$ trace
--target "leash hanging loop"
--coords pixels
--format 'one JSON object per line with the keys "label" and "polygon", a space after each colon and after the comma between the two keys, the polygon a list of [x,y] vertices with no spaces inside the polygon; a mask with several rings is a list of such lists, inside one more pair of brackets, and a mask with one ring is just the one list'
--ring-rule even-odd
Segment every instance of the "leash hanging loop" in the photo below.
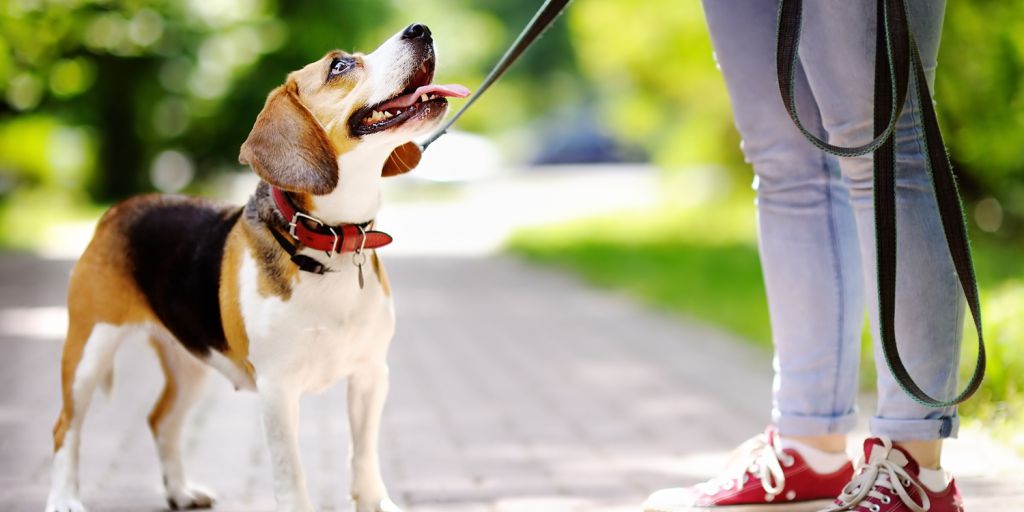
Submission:
{"label": "leash hanging loop", "polygon": [[[904,0],[877,0],[877,26],[875,63],[874,118],[874,140],[862,146],[848,148],[831,145],[808,132],[802,125],[797,115],[795,101],[795,76],[803,0],[780,0],[776,59],[780,94],[792,120],[810,142],[824,151],[840,157],[858,156],[873,152],[877,266],[880,340],[884,358],[895,380],[914,401],[931,408],[947,408],[964,402],[979,389],[985,375],[986,359],[978,287],[969,245],[964,214],[956,181],[942,138],[918,47],[909,26],[909,13]],[[895,168],[895,127],[906,101],[911,72],[914,76],[914,98],[921,110],[920,120],[924,130],[923,146],[928,157],[925,161],[937,202],[948,250],[972,317],[978,337],[978,356],[974,371],[964,390],[948,401],[933,398],[914,381],[899,354],[895,332],[895,298],[897,258]]]}
{"label": "leash hanging loop", "polygon": [[878,0],[878,16],[876,50],[876,64],[880,61],[883,47],[885,70],[879,70],[876,65],[876,96],[879,91],[879,79],[889,86],[887,93],[891,96],[891,107],[887,109],[889,115],[883,131],[875,136],[873,140],[861,146],[846,147],[833,145],[807,130],[798,116],[795,91],[799,56],[799,47],[802,27],[803,1],[782,0],[779,6],[776,53],[778,82],[783,103],[791,119],[807,140],[820,149],[835,156],[846,157],[861,156],[875,151],[892,136],[905,103],[907,92],[907,71],[910,64],[910,35],[905,11],[900,0]]}

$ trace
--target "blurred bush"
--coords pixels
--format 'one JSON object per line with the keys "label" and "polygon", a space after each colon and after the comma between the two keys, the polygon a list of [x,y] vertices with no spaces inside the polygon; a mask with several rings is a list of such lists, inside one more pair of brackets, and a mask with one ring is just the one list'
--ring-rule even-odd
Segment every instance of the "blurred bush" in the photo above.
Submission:
{"label": "blurred bush", "polygon": [[[283,82],[285,75],[335,48],[366,52],[414,20],[432,26],[440,49],[440,79],[475,85],[534,11],[512,0],[492,1],[479,6],[470,1],[434,2],[395,0],[391,2],[236,0],[6,0],[0,4],[0,243],[10,243],[18,225],[59,203],[64,211],[80,206],[91,215],[90,203],[107,203],[145,190],[179,191],[215,174],[238,169],[237,153],[269,91]],[[463,128],[494,132],[524,123],[537,114],[575,95],[579,89],[566,27],[556,26],[498,87],[461,123]],[[38,204],[37,197],[54,197],[52,204]]]}
{"label": "blurred bush", "polygon": [[[669,169],[709,162],[722,163],[733,170],[732,176],[746,185],[750,175],[741,158],[722,79],[714,64],[700,3],[669,0],[624,1],[616,0],[590,0],[573,4],[569,23],[585,77],[598,91],[605,120],[620,138],[631,140],[650,151],[655,162]],[[970,2],[948,2],[935,94],[946,140],[968,197],[969,209],[982,230],[1020,237],[1024,208],[1024,55],[1024,3],[982,0]]]}
{"label": "blurred bush", "polygon": [[[643,2],[626,2],[618,0],[589,0],[573,4],[569,15],[572,34],[585,78],[598,92],[605,121],[619,137],[648,149],[657,164],[669,168],[716,162],[732,163],[734,168],[740,167],[739,140],[733,125],[728,98],[721,76],[716,67],[700,3],[669,0],[647,0]],[[749,171],[744,170],[744,180],[749,181]]]}
{"label": "blurred bush", "polygon": [[[268,92],[290,72],[333,48],[367,51],[412,20],[432,26],[441,53],[439,79],[475,86],[542,2],[507,0],[468,1],[393,0],[385,2],[306,0],[6,0],[0,3],[0,243],[8,242],[11,224],[24,222],[28,197],[60,196],[53,204],[107,203],[141,191],[189,189],[218,173],[237,170],[237,152]],[[746,186],[751,175],[741,160],[726,93],[715,65],[699,2],[590,0],[574,2],[567,13],[460,122],[460,128],[489,134],[525,162],[562,127],[584,124],[596,138],[606,135],[671,170],[712,162],[731,170],[732,181]],[[1024,86],[1024,3],[981,0],[949,3],[937,88],[940,115],[979,226],[988,231],[1011,234],[1015,219],[1024,218]]]}
{"label": "blurred bush", "polygon": [[[1024,216],[1024,108],[1024,3],[992,0],[976,0],[969,2],[948,1],[936,86],[938,110],[952,157],[960,169],[961,179],[978,202],[974,208],[979,226],[986,231],[1020,235],[1020,223]],[[1002,226],[1004,219],[1011,224]]]}

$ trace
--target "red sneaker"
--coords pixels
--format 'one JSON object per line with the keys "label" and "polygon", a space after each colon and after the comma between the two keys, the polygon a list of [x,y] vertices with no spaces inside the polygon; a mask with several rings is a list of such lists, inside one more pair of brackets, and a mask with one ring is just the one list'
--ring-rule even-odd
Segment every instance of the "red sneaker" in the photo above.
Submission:
{"label": "red sneaker", "polygon": [[865,512],[964,512],[962,499],[954,482],[950,481],[946,489],[936,494],[922,484],[919,478],[920,467],[909,453],[886,438],[870,438],[864,442],[864,457],[853,480],[847,485],[831,507],[822,512],[852,511]]}
{"label": "red sneaker", "polygon": [[731,464],[735,471],[692,487],[665,489],[653,493],[644,504],[644,512],[679,512],[709,509],[716,511],[755,511],[798,512],[819,510],[830,505],[829,500],[840,492],[853,476],[853,466],[849,462],[835,473],[819,474],[811,469],[797,451],[781,448],[777,433],[770,426],[766,432],[747,441],[737,449],[733,458],[740,464]]}

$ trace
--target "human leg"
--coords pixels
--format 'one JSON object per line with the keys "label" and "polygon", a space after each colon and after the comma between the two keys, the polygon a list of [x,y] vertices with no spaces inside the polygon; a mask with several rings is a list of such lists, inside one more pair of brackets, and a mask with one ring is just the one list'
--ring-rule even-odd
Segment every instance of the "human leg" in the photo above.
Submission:
{"label": "human leg", "polygon": [[[775,22],[779,3],[760,0],[707,0],[704,7],[717,58],[731,97],[736,125],[742,137],[744,155],[755,171],[760,255],[769,304],[774,346],[773,428],[743,444],[734,456],[741,462],[733,471],[693,487],[666,489],[654,493],[645,504],[646,511],[671,512],[709,508],[732,509],[817,510],[822,504],[821,499],[834,497],[854,474],[845,454],[845,436],[855,421],[859,330],[863,315],[863,294],[856,232],[852,209],[835,160],[814,148],[793,126],[779,98],[774,67]],[[824,137],[811,91],[799,69],[797,88],[804,120]]]}
{"label": "human leg", "polygon": [[[756,174],[759,249],[768,299],[775,352],[775,375],[773,395],[773,421],[783,436],[798,436],[814,444],[820,436],[824,448],[836,445],[836,439],[850,430],[854,422],[860,328],[863,312],[863,285],[860,275],[860,258],[852,209],[835,160],[810,145],[792,124],[779,98],[775,75],[774,54],[777,3],[752,0],[714,0],[703,4],[715,50],[732,102],[736,125],[743,139],[743,153]],[[797,91],[802,114],[810,129],[823,133],[814,98],[801,70],[797,70]]]}
{"label": "human leg", "polygon": [[[955,390],[963,316],[963,297],[947,250],[928,171],[918,122],[919,108],[912,94],[897,125],[896,138],[897,249],[896,334],[901,354],[909,370],[925,391],[935,396],[950,396]],[[856,145],[872,138],[872,125],[875,22],[873,2],[806,2],[801,61],[821,111],[821,120],[833,144]],[[902,391],[887,369],[879,345],[876,341],[875,357],[878,370],[879,407],[870,425],[873,433],[900,441],[929,441],[933,443],[913,443],[923,461],[934,457],[934,440],[955,436],[957,425],[955,408],[931,409],[916,403]],[[864,263],[866,289],[877,290],[871,155],[839,160],[854,208]],[[931,0],[913,0],[909,2],[911,29],[917,40],[928,78],[934,77],[944,2]],[[869,301],[869,315],[877,341],[878,321],[877,301]]]}

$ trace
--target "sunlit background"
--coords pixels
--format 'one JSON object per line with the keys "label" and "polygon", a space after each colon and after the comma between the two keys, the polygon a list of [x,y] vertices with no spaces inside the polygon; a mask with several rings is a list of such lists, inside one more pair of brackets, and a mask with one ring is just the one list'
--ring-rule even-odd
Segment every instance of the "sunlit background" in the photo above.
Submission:
{"label": "sunlit background", "polygon": [[[716,69],[699,2],[676,0],[577,0],[550,30],[458,123],[457,130],[430,148],[420,169],[389,182],[380,223],[397,238],[391,254],[439,257],[512,253],[533,264],[556,266],[670,312],[712,324],[764,349],[771,339],[756,250],[751,172],[742,159],[722,78]],[[267,95],[288,73],[334,48],[367,51],[414,20],[431,26],[439,52],[438,81],[476,86],[541,3],[507,0],[276,1],[272,0],[5,0],[0,3],[0,244],[7,252],[73,260],[87,241],[96,218],[113,202],[134,194],[154,191],[208,195],[242,202],[256,181],[237,161],[238,151]],[[949,1],[936,85],[938,113],[963,192],[982,290],[991,361],[985,388],[964,413],[1024,450],[1024,386],[1024,106],[1024,3],[993,0]],[[62,332],[63,308],[5,309],[0,316],[3,335],[54,338]]]}
{"label": "sunlit background", "polygon": [[[0,7],[0,224],[0,242],[9,247],[33,248],[41,244],[39,226],[94,216],[98,206],[144,191],[216,193],[239,172],[236,153],[268,91],[281,82],[285,74],[331,49],[368,50],[413,19],[432,26],[441,52],[439,79],[474,86],[533,13],[528,5],[515,1],[276,2],[267,0],[105,1],[10,0]],[[581,0],[460,122],[459,129],[483,137],[464,138],[471,158],[447,158],[423,177],[443,181],[474,181],[513,167],[556,164],[637,162],[654,166],[665,176],[700,173],[712,166],[720,193],[747,188],[750,172],[742,165],[725,92],[715,67],[698,2]],[[936,91],[944,128],[968,198],[974,226],[1001,239],[1013,238],[1024,211],[1024,155],[1019,148],[1024,136],[1021,64],[1024,53],[1024,13],[1011,3],[993,2],[950,3]]]}

